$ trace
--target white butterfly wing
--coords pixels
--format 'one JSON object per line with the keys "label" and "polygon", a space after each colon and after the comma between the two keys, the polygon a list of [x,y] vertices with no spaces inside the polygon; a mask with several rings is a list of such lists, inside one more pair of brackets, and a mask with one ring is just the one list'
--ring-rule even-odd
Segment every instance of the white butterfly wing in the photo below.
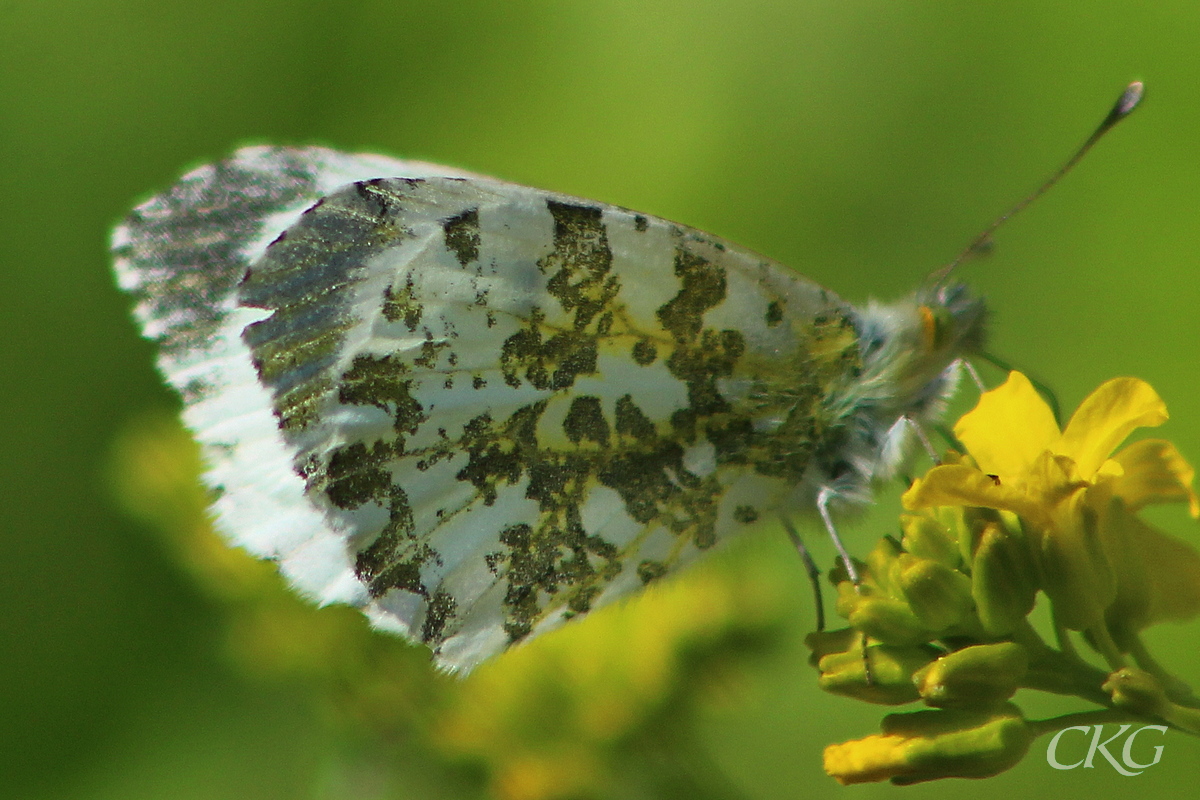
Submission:
{"label": "white butterfly wing", "polygon": [[[380,626],[429,644],[445,667],[467,669],[504,647],[621,596],[668,572],[778,505],[801,483],[822,437],[818,407],[831,384],[851,376],[858,349],[848,307],[823,289],[752,253],[691,229],[614,207],[482,178],[427,177],[439,169],[307,150],[256,150],[186,177],[179,188],[140,207],[116,238],[121,285],[139,295],[145,333],[163,342],[162,369],[185,397],[185,419],[207,450],[219,524],[231,539],[262,556],[277,558],[294,585],[321,601],[357,604]],[[362,180],[370,172],[404,177]]]}

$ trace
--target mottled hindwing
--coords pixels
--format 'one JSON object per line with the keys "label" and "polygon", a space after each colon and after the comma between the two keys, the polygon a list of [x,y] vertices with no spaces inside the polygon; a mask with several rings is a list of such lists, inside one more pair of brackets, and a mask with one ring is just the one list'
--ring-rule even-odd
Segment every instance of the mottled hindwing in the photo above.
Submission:
{"label": "mottled hindwing", "polygon": [[276,560],[298,588],[319,600],[360,605],[377,625],[431,645],[443,667],[466,669],[511,644],[652,582],[778,505],[801,481],[820,437],[818,405],[832,383],[852,373],[857,351],[847,305],[825,290],[752,253],[691,229],[619,208],[412,163],[314,150],[254,148],[186,176],[179,186],[139,207],[115,236],[121,284],[136,295],[146,334],[162,342],[161,368],[186,399],[185,419],[206,449],[219,524],[232,541]]}

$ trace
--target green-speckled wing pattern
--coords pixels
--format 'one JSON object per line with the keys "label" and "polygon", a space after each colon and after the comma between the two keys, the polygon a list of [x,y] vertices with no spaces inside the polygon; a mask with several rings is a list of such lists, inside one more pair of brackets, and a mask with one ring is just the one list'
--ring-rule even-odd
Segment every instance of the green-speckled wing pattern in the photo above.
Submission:
{"label": "green-speckled wing pattern", "polygon": [[219,524],[231,540],[278,562],[297,587],[321,601],[357,604],[381,627],[429,644],[444,667],[465,670],[506,647],[644,586],[780,506],[802,481],[822,437],[820,405],[830,385],[855,373],[859,351],[851,309],[835,296],[774,263],[698,231],[615,207],[422,165],[313,149],[254,148],[188,175],[173,189],[139,207],[115,235],[121,285],[136,295],[145,332],[162,343],[160,367],[185,398],[185,419],[206,449]]}

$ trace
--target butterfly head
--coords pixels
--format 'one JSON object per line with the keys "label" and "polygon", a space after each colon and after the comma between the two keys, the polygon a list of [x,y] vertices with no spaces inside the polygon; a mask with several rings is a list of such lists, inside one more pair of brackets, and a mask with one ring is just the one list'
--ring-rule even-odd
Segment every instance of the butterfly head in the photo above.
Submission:
{"label": "butterfly head", "polygon": [[979,351],[983,345],[986,310],[982,299],[971,296],[964,284],[944,284],[916,292],[913,300],[916,304],[917,326],[917,341],[912,344],[918,361],[926,361],[936,371],[939,364],[947,365],[961,357]]}
{"label": "butterfly head", "polygon": [[963,284],[942,284],[922,288],[906,299],[894,304],[872,304],[860,312],[858,329],[862,364],[862,387],[875,394],[865,402],[881,424],[888,424],[903,417],[919,422],[936,418],[941,414],[946,397],[952,392],[957,378],[957,362],[981,350],[985,340],[986,308],[982,299],[971,295]]}

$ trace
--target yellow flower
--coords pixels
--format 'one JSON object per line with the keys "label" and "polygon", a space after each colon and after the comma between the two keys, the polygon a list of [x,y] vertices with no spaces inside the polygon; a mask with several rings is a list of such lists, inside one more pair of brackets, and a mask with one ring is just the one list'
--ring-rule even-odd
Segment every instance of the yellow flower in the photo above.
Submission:
{"label": "yellow flower", "polygon": [[824,769],[842,785],[889,780],[900,785],[951,777],[976,778],[990,777],[1012,767],[1022,759],[1035,735],[1014,705],[1005,704],[990,711],[937,710],[888,715],[884,719],[881,734],[827,747],[824,754]]}
{"label": "yellow flower", "polygon": [[962,418],[954,429],[977,467],[965,462],[936,467],[908,490],[903,501],[910,511],[939,506],[975,506],[1016,513],[1031,549],[1040,587],[1050,597],[1060,622],[1074,630],[1096,630],[1103,622],[1120,645],[1146,626],[1162,620],[1187,618],[1200,613],[1200,553],[1151,527],[1138,518],[1135,513],[1150,503],[1187,502],[1193,517],[1200,516],[1200,502],[1191,486],[1195,472],[1170,442],[1159,440],[1142,440],[1112,453],[1135,428],[1160,425],[1168,419],[1165,405],[1150,385],[1134,378],[1111,379],[1086,398],[1061,432],[1049,407],[1023,375],[1013,371],[1005,384],[983,395],[977,407]]}

